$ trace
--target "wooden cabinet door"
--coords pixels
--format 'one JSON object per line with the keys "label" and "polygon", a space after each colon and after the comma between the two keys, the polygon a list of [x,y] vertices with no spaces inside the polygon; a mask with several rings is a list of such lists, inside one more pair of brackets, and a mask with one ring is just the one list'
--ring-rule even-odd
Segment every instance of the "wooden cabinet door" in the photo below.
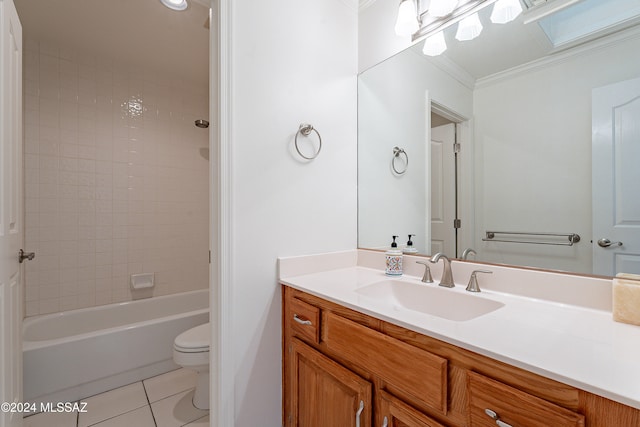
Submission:
{"label": "wooden cabinet door", "polygon": [[447,413],[447,359],[391,337],[330,312],[323,316],[323,341],[329,351],[340,356],[341,359],[360,367],[384,381],[398,391],[398,397],[411,396],[444,415]]}
{"label": "wooden cabinet door", "polygon": [[441,424],[383,390],[380,393],[378,421],[380,427],[446,427]]}
{"label": "wooden cabinet door", "polygon": [[293,427],[370,427],[372,412],[372,384],[298,340],[294,338],[291,345],[290,371],[291,387],[291,407],[292,411],[289,425]]}

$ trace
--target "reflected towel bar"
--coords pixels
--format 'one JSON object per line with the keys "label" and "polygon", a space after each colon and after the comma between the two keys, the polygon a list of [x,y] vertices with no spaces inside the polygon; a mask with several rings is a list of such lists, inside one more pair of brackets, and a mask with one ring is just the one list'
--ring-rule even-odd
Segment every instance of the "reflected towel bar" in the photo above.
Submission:
{"label": "reflected towel bar", "polygon": [[[486,231],[486,237],[481,240],[484,241],[515,243],[540,244],[545,245],[568,246],[572,246],[580,241],[580,236],[575,233],[553,233],[531,232],[512,232],[490,231]],[[506,235],[529,236],[556,237],[566,237],[569,241],[565,243],[557,242],[531,241],[500,239],[495,239],[495,235]]]}

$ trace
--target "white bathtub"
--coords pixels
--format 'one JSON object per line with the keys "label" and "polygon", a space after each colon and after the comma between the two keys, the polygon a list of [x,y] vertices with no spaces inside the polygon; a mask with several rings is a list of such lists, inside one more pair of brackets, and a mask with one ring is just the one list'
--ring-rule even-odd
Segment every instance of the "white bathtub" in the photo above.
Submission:
{"label": "white bathtub", "polygon": [[37,403],[74,401],[178,368],[172,361],[173,341],[178,334],[192,327],[209,321],[209,290],[201,290],[109,305],[82,309],[27,318],[23,325],[23,347],[24,401]]}

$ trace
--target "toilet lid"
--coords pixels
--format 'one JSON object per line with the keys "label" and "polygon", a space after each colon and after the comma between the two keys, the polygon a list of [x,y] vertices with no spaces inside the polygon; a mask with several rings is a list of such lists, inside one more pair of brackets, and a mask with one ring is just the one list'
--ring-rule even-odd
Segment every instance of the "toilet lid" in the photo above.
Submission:
{"label": "toilet lid", "polygon": [[210,323],[206,323],[190,329],[182,333],[175,338],[174,347],[178,349],[183,349],[188,351],[199,350],[203,350],[208,351],[210,344]]}

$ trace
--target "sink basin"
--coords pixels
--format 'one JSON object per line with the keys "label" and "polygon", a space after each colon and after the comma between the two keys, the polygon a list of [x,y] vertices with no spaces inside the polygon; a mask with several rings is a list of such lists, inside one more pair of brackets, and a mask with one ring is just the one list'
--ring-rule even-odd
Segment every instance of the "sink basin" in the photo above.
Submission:
{"label": "sink basin", "polygon": [[380,301],[385,301],[399,307],[455,321],[467,321],[494,311],[504,306],[503,303],[480,297],[480,296],[457,292],[451,289],[431,285],[421,284],[397,280],[384,280],[355,290],[359,294]]}

